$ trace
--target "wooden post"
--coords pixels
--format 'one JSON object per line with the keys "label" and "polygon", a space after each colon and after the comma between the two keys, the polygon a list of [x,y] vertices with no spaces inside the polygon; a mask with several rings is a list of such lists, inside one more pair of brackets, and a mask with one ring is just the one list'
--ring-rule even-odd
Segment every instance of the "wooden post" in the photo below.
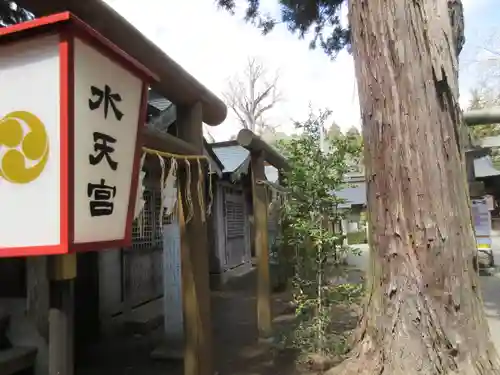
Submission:
{"label": "wooden post", "polygon": [[[185,221],[188,208],[184,193],[186,186],[186,176],[187,170],[180,164],[179,185],[183,200],[179,207],[179,222],[181,249],[181,274],[182,285],[185,341],[184,358],[184,375],[213,375],[212,340],[212,333],[210,305],[209,270],[209,247],[206,222],[202,222],[198,200],[197,184],[199,177],[197,164],[192,163],[190,188],[195,216],[187,223]],[[202,110],[201,102],[189,107],[177,107],[177,137],[195,146],[199,155],[203,155]]]}
{"label": "wooden post", "polygon": [[49,257],[50,299],[49,322],[49,375],[74,375],[74,337],[73,333],[74,327],[74,322],[73,318],[74,312],[74,295],[73,291],[76,274],[76,254],[69,254]]}
{"label": "wooden post", "polygon": [[467,126],[471,126],[491,124],[500,123],[500,107],[493,107],[490,108],[471,110],[464,113],[464,120]]}
{"label": "wooden post", "polygon": [[257,262],[258,277],[257,284],[257,320],[259,335],[264,338],[270,337],[272,333],[271,292],[269,262],[268,233],[268,213],[267,194],[265,185],[257,183],[260,181],[266,180],[265,173],[263,152],[251,152],[252,185],[254,216],[254,231]]}

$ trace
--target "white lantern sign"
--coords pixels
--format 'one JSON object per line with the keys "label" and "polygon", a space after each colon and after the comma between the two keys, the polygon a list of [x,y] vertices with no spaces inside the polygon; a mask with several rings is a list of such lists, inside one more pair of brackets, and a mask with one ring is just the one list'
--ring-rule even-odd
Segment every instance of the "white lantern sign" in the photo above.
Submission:
{"label": "white lantern sign", "polygon": [[60,254],[130,245],[139,172],[141,129],[145,122],[147,99],[147,85],[153,75],[83,22],[67,12],[0,29],[0,86],[8,89],[0,93],[0,210],[9,214],[0,216],[0,257]]}

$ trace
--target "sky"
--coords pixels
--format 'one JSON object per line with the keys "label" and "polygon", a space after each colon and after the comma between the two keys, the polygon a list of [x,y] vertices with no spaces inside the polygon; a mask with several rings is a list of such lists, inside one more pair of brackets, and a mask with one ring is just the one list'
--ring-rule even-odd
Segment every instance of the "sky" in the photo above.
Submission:
{"label": "sky", "polygon": [[[461,103],[464,108],[470,98],[470,90],[479,87],[481,79],[486,79],[491,72],[487,70],[489,65],[491,68],[492,58],[500,62],[500,28],[498,21],[500,18],[500,7],[498,7],[497,0],[465,0],[465,16],[466,42],[463,50],[460,56],[460,75]],[[499,51],[499,55],[496,55],[491,52]]]}
{"label": "sky", "polygon": [[[248,57],[255,57],[261,60],[271,74],[279,72],[279,88],[284,98],[269,116],[268,121],[278,126],[277,131],[293,132],[292,120],[307,120],[310,104],[315,109],[329,108],[333,111],[331,120],[345,130],[352,126],[361,126],[352,58],[345,52],[341,52],[333,62],[320,50],[310,50],[307,41],[301,40],[280,25],[269,35],[264,36],[253,26],[244,22],[241,18],[217,9],[213,0],[166,1],[150,0],[141,0],[141,6],[137,8],[137,0],[105,0],[116,10],[210,90],[220,97],[227,88],[228,80],[243,70]],[[477,60],[490,57],[482,47],[491,45],[494,34],[499,28],[494,21],[500,19],[500,7],[494,5],[499,0],[462,0],[465,8],[466,44],[461,56],[461,105],[466,107],[470,96],[469,91],[476,86],[478,71]],[[211,135],[219,141],[228,139],[240,129],[235,118],[230,112],[225,122],[217,127],[208,127]],[[265,9],[273,14],[278,14],[277,0],[262,0]]]}

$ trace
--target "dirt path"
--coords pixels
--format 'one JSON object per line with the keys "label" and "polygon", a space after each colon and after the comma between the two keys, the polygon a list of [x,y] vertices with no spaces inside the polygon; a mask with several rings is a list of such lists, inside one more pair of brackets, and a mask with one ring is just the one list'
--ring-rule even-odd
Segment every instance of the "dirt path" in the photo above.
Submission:
{"label": "dirt path", "polygon": [[[256,324],[256,287],[255,271],[234,280],[221,291],[213,291],[211,295],[214,342],[214,359],[215,371],[220,375],[297,375],[311,372],[305,366],[296,366],[297,352],[291,349],[283,349],[272,343],[259,342]],[[182,375],[182,361],[161,361],[150,359],[150,353],[162,341],[163,327],[160,327],[146,336],[123,336],[95,344],[86,357],[78,360],[77,375]],[[294,312],[289,303],[289,293],[274,294],[273,295],[274,328],[276,333],[292,329],[294,318]],[[333,313],[336,318],[334,332],[341,332],[354,327],[357,318],[342,306]]]}
{"label": "dirt path", "polygon": [[[253,272],[235,280],[222,291],[212,291],[212,310],[214,341],[214,354],[215,370],[221,375],[268,375],[293,375],[295,371],[295,354],[291,351],[277,352],[272,349],[272,345],[258,342],[256,323],[255,276]],[[159,328],[147,335],[122,336],[96,343],[83,358],[79,358],[77,364],[77,375],[149,375],[182,374],[182,361],[159,361],[150,359],[150,353],[161,342],[163,327]],[[288,324],[293,314],[287,316],[282,314],[288,305],[286,295],[273,294],[273,305],[277,320],[277,327]]]}
{"label": "dirt path", "polygon": [[[223,291],[212,293],[212,304],[214,331],[214,339],[216,344],[215,357],[216,368],[220,375],[251,375],[255,374],[264,375],[290,375],[295,374],[295,354],[292,350],[278,351],[268,343],[259,343],[256,322],[256,297],[255,286],[256,282],[254,272],[247,275],[235,280]],[[283,329],[283,325],[291,324],[294,312],[289,309],[287,294],[273,294],[273,311],[275,315],[275,330]]]}

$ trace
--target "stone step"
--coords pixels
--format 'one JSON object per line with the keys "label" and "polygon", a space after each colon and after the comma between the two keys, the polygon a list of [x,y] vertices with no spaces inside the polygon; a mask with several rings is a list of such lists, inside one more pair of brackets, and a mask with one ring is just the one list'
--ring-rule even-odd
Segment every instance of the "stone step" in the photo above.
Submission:
{"label": "stone step", "polygon": [[129,314],[124,314],[121,318],[124,326],[124,330],[128,333],[135,334],[146,334],[160,326],[163,322],[163,298],[159,298],[159,299],[149,302],[132,310]]}

